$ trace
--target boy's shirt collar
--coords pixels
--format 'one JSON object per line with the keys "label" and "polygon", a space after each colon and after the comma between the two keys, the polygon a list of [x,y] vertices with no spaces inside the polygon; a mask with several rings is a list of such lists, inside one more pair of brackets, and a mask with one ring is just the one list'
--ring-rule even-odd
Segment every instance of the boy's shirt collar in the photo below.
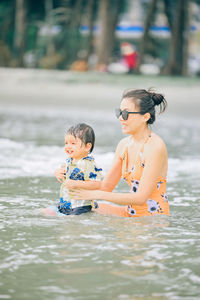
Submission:
{"label": "boy's shirt collar", "polygon": [[[94,157],[92,156],[88,156],[90,155],[86,156],[78,160],[77,161],[84,160],[94,161]],[[76,160],[75,160],[72,158],[66,158],[66,162],[69,163],[75,162]]]}

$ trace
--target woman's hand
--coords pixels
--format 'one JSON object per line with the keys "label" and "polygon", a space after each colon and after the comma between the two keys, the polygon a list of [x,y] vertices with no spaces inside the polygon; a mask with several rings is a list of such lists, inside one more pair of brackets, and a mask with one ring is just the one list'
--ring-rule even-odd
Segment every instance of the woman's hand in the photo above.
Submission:
{"label": "woman's hand", "polygon": [[73,199],[78,200],[93,200],[100,199],[100,197],[101,191],[97,190],[91,190],[81,189],[78,189],[74,190],[69,190],[69,194]]}
{"label": "woman's hand", "polygon": [[66,188],[70,190],[70,189],[74,189],[78,187],[78,185],[79,181],[69,179],[65,181],[65,184]]}
{"label": "woman's hand", "polygon": [[66,172],[65,167],[60,167],[62,168],[56,169],[54,173],[57,179],[61,184],[65,179]]}
{"label": "woman's hand", "polygon": [[67,189],[71,190],[78,189],[95,190],[96,190],[100,189],[101,185],[101,183],[100,181],[90,180],[86,181],[80,180],[74,180],[68,179],[65,181],[65,185]]}

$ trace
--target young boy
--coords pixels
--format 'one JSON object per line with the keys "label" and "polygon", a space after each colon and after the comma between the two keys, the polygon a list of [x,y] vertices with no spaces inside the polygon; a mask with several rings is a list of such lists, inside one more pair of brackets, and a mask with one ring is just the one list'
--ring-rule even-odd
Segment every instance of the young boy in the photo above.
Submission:
{"label": "young boy", "polygon": [[46,214],[55,215],[65,214],[66,215],[78,215],[84,213],[90,212],[93,207],[96,208],[98,204],[93,201],[77,200],[73,200],[69,194],[68,189],[75,187],[86,188],[90,188],[90,186],[94,186],[98,189],[100,185],[100,181],[102,178],[101,169],[97,168],[94,158],[90,154],[94,147],[95,139],[95,135],[93,129],[89,125],[82,123],[76,125],[69,128],[65,136],[65,151],[67,155],[66,163],[64,167],[64,181],[60,176],[60,179],[56,176],[60,182],[62,182],[60,193],[60,201],[57,206],[48,208],[45,211]]}

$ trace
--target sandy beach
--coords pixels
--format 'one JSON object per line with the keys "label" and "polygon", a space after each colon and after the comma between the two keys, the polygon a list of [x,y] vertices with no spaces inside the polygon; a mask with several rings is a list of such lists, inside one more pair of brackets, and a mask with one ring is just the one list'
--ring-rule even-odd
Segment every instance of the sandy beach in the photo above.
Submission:
{"label": "sandy beach", "polygon": [[124,89],[133,88],[143,88],[147,89],[151,87],[164,94],[168,102],[168,113],[198,116],[200,107],[200,102],[199,98],[200,92],[200,78],[189,78],[154,76],[128,75],[123,75],[105,74],[92,72],[84,73],[78,73],[66,71],[27,69],[16,69],[0,68],[0,106],[32,106],[37,105],[52,107],[57,106],[64,107],[69,106],[77,108],[97,108],[106,107],[111,110],[118,106]]}

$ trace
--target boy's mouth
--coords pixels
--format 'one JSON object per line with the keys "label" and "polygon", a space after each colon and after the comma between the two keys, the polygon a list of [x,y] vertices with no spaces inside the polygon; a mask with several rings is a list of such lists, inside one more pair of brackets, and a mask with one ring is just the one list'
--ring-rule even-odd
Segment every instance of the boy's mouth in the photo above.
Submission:
{"label": "boy's mouth", "polygon": [[66,153],[70,155],[74,153],[73,152],[72,150],[67,150]]}

